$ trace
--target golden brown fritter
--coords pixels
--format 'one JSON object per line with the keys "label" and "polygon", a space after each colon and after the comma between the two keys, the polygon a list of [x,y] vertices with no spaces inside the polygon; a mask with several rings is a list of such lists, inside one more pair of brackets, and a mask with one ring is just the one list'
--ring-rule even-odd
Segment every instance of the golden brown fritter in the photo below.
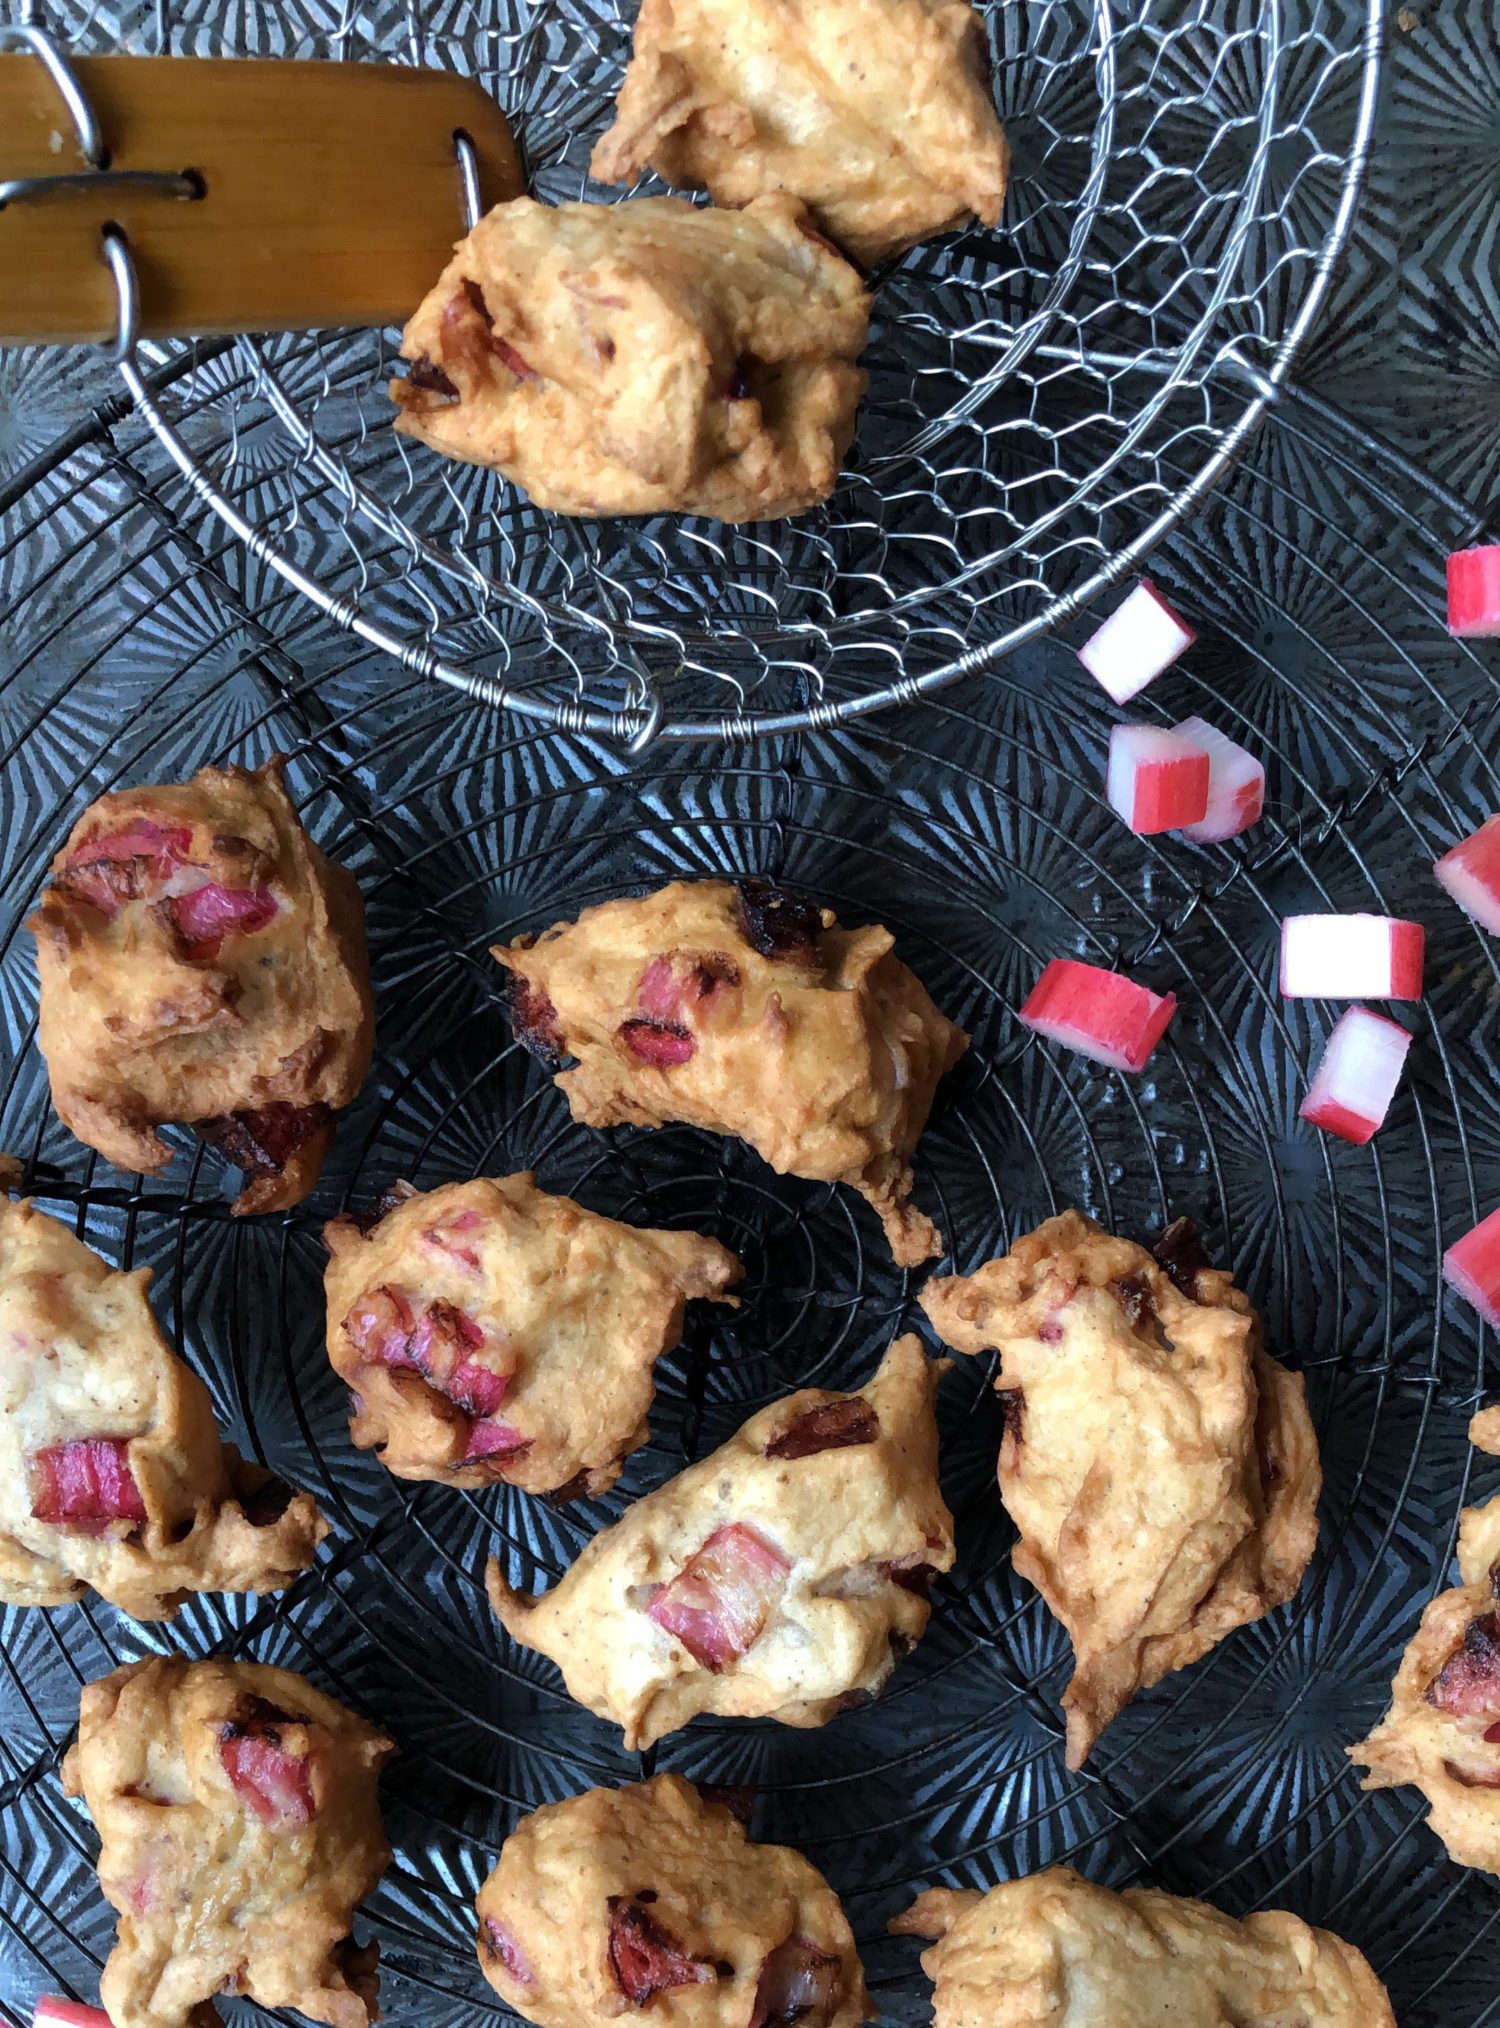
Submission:
{"label": "golden brown fritter", "polygon": [[1166,1234],[1157,1257],[1070,1211],[1051,1220],[972,1276],[930,1282],[921,1303],[944,1342],[964,1353],[1001,1352],[1000,1391],[1006,1423],[998,1469],[1002,1498],[1020,1533],[1012,1562],[1068,1629],[1076,1670],[1065,1696],[1068,1766],[1081,1766],[1099,1735],[1135,1693],[1199,1658],[1231,1631],[1263,1616],[1294,1595],[1314,1548],[1321,1471],[1302,1381],[1264,1353],[1259,1318],[1230,1276],[1185,1251],[1185,1221]]}
{"label": "golden brown fritter", "polygon": [[114,1271],[64,1227],[26,1202],[0,1203],[0,1597],[10,1604],[52,1606],[81,1597],[90,1587],[139,1620],[171,1617],[194,1591],[259,1592],[280,1589],[308,1566],[327,1528],[313,1501],[221,1445],[204,1384],[171,1353],[146,1300],[150,1270]]}
{"label": "golden brown fritter", "polygon": [[413,370],[389,389],[401,410],[396,427],[447,456],[499,469],[544,509],[582,517],[694,512],[732,523],[800,514],[832,493],[867,379],[856,363],[867,336],[869,301],[857,272],[814,231],[801,203],[780,195],[762,199],[742,211],[704,210],[674,198],[547,207],[523,197],[497,207],[473,228],[403,332],[402,354]]}
{"label": "golden brown fritter", "polygon": [[1397,2028],[1388,1997],[1363,1955],[1339,1938],[1282,1911],[1257,1912],[1239,1921],[1203,1903],[1140,1887],[1117,1893],[1091,1884],[1067,1867],[1054,1867],[987,1892],[930,1889],[890,1925],[894,1932],[939,1939],[921,1958],[934,1983],[934,2028],[1371,2028]]}
{"label": "golden brown fritter", "polygon": [[617,1480],[623,1458],[646,1442],[655,1361],[677,1344],[688,1299],[722,1300],[743,1269],[727,1248],[697,1234],[632,1228],[537,1189],[529,1172],[405,1194],[367,1235],[348,1217],[324,1229],[332,1257],[326,1273],[329,1357],[356,1395],[350,1435],[398,1476],[478,1488],[502,1478],[530,1492],[602,1493]]}
{"label": "golden brown fritter", "polygon": [[793,1849],[753,1843],[730,1809],[671,1774],[616,1790],[596,1789],[537,1810],[518,1824],[477,1898],[479,1959],[486,1977],[507,2004],[541,2028],[584,2028],[647,2008],[684,2028],[853,2028],[873,2017],[856,1948],[838,1898],[812,1865]]}
{"label": "golden brown fritter", "polygon": [[290,1671],[252,1663],[192,1662],[172,1656],[129,1664],[83,1690],[79,1735],[62,1771],[66,1794],[83,1796],[101,1838],[99,1884],[119,1916],[117,1941],[101,1978],[101,2001],[115,2028],[204,2028],[219,2018],[209,2001],[220,1992],[241,1995],[269,2008],[292,2008],[333,2028],[364,2028],[378,2017],[375,1945],[354,1945],[351,1914],[391,1860],[377,1801],[378,1770],[395,1748],[379,1732]]}
{"label": "golden brown fritter", "polygon": [[[1387,1715],[1365,1740],[1349,1749],[1352,1759],[1369,1770],[1361,1786],[1374,1789],[1410,1784],[1421,1790],[1430,1805],[1430,1825],[1456,1863],[1500,1874],[1500,1499],[1461,1511],[1458,1550],[1461,1584],[1431,1599],[1399,1665]],[[1500,1449],[1500,1417],[1494,1408],[1478,1413],[1470,1426],[1470,1439],[1487,1452]]]}
{"label": "golden brown fritter", "polygon": [[727,1444],[635,1504],[594,1539],[551,1591],[537,1599],[513,1591],[492,1559],[487,1584],[495,1611],[513,1638],[556,1662],[574,1699],[623,1728],[627,1748],[643,1748],[702,1712],[771,1717],[792,1726],[821,1726],[846,1705],[876,1693],[926,1629],[930,1578],[953,1563],[952,1521],[938,1487],[933,1393],[947,1362],[929,1362],[916,1336],[896,1340],[867,1388],[849,1396],[805,1389],[757,1413]]}
{"label": "golden brown fritter", "polygon": [[833,914],[763,882],[676,882],[649,896],[614,900],[492,953],[511,974],[512,1017],[518,1037],[554,1071],[565,1055],[578,1060],[556,1076],[575,1120],[596,1127],[680,1122],[744,1139],[779,1173],[852,1185],[873,1204],[898,1262],[913,1266],[942,1250],[933,1222],[910,1206],[911,1160],[939,1080],[967,1048],[967,1036],[939,1012],[914,974],[894,956],[892,934],[876,925],[842,930]]}
{"label": "golden brown fritter", "polygon": [[977,216],[990,226],[999,222],[1010,154],[990,93],[982,22],[970,0],[642,0],[630,62],[611,129],[594,150],[593,173],[605,181],[627,182],[649,165],[671,184],[707,188],[719,204],[739,205],[772,191],[787,191],[808,203],[823,228],[858,261],[870,263]]}
{"label": "golden brown fritter", "polygon": [[312,1189],[333,1137],[332,1113],[352,1101],[370,1065],[373,1025],[361,896],[348,870],[330,862],[305,834],[282,785],[279,758],[256,770],[204,768],[186,784],[129,789],[101,797],[79,819],[52,865],[52,880],[32,918],[41,984],[39,1036],[59,1116],[76,1135],[121,1169],[159,1172],[171,1157],[154,1128],[166,1122],[188,1123],[247,1173],[236,1212],[264,1212],[295,1204]]}

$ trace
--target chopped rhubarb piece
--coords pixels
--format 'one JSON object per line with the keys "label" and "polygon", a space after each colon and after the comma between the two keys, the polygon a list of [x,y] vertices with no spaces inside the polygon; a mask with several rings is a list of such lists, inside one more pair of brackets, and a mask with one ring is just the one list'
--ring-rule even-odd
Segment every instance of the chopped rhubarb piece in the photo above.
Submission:
{"label": "chopped rhubarb piece", "polygon": [[1367,1143],[1383,1123],[1395,1093],[1412,1039],[1409,1031],[1363,1007],[1348,1008],[1332,1031],[1299,1113],[1301,1118],[1358,1146]]}
{"label": "chopped rhubarb piece", "polygon": [[382,1286],[364,1293],[344,1318],[342,1328],[363,1358],[376,1365],[415,1367],[418,1363],[411,1344],[415,1320],[405,1292],[396,1287]]}
{"label": "chopped rhubarb piece", "polygon": [[1492,1611],[1469,1621],[1461,1647],[1449,1658],[1426,1692],[1427,1703],[1457,1719],[1500,1719],[1500,1613]]}
{"label": "chopped rhubarb piece", "polygon": [[481,1263],[477,1247],[466,1236],[481,1230],[484,1221],[481,1214],[473,1208],[463,1208],[446,1216],[424,1230],[421,1236],[424,1243],[450,1258],[469,1271],[478,1273]]}
{"label": "chopped rhubarb piece", "polygon": [[557,1012],[549,996],[539,987],[514,974],[510,978],[506,997],[509,1017],[516,1040],[550,1072],[559,1069],[566,1051],[566,1045],[558,1023]]}
{"label": "chopped rhubarb piece", "polygon": [[514,347],[497,335],[492,335],[491,344],[498,357],[517,378],[523,380],[533,380],[539,377],[536,371]]}
{"label": "chopped rhubarb piece", "polygon": [[878,1414],[872,1405],[861,1397],[852,1396],[820,1404],[804,1412],[768,1442],[765,1456],[775,1460],[799,1460],[831,1449],[867,1445],[877,1440],[880,1428]]}
{"label": "chopped rhubarb piece", "polygon": [[1181,829],[1204,819],[1208,807],[1210,763],[1208,754],[1179,733],[1147,725],[1119,725],[1111,731],[1106,789],[1107,801],[1135,835],[1148,835]]}
{"label": "chopped rhubarb piece", "polygon": [[715,1531],[673,1580],[656,1593],[648,1608],[650,1617],[666,1632],[678,1640],[700,1665],[716,1673],[731,1665],[756,1642],[784,1588],[792,1563],[777,1548],[745,1525],[729,1524]]}
{"label": "chopped rhubarb piece", "polygon": [[459,1463],[471,1463],[493,1458],[514,1457],[530,1449],[533,1441],[518,1430],[502,1423],[480,1420],[472,1426],[466,1448],[459,1459]]}
{"label": "chopped rhubarb piece", "polygon": [[1237,836],[1262,818],[1265,795],[1265,765],[1220,730],[1195,716],[1178,723],[1174,731],[1208,754],[1209,778],[1207,809],[1203,819],[1184,826],[1183,835],[1195,843],[1216,843]]}
{"label": "chopped rhubarb piece", "polygon": [[219,1728],[219,1759],[231,1784],[263,1824],[285,1826],[310,1822],[314,1813],[309,1760],[305,1751],[298,1751],[284,1744],[285,1729],[302,1727],[304,1722],[259,1698],[249,1698],[242,1715]]}
{"label": "chopped rhubarb piece", "polygon": [[498,1962],[512,1979],[525,1986],[535,1985],[535,1975],[525,1951],[509,1928],[492,1917],[481,1921],[479,1940],[480,1955],[490,1964]]}
{"label": "chopped rhubarb piece", "polygon": [[655,1024],[665,1026],[680,1025],[693,1010],[705,1013],[731,989],[740,983],[739,969],[723,952],[710,952],[692,958],[676,954],[654,958],[643,972],[637,991],[637,1006]]}
{"label": "chopped rhubarb piece", "polygon": [[510,1376],[496,1373],[475,1361],[465,1360],[450,1373],[444,1385],[444,1390],[451,1400],[471,1414],[480,1417],[491,1417],[504,1399],[510,1384]]}
{"label": "chopped rhubarb piece", "polygon": [[812,2028],[827,2021],[836,2007],[842,1982],[842,1961],[805,1937],[792,1936],[777,1946],[763,1960],[749,2028],[791,2028],[791,2024],[806,2023]]}
{"label": "chopped rhubarb piece", "polygon": [[1449,633],[1458,638],[1500,638],[1500,543],[1493,543],[1450,554],[1447,560],[1447,622]]}
{"label": "chopped rhubarb piece", "polygon": [[127,1439],[80,1439],[38,1451],[32,1458],[33,1517],[44,1522],[77,1527],[96,1532],[119,1520],[141,1525],[147,1520],[147,1511],[129,1461]]}
{"label": "chopped rhubarb piece", "polygon": [[1017,1017],[1022,1023],[1037,1032],[1111,1068],[1132,1072],[1142,1071],[1176,1011],[1175,995],[1157,995],[1120,974],[1074,960],[1054,960],[1048,964]]}
{"label": "chopped rhubarb piece", "polygon": [[658,1992],[684,1986],[714,1982],[719,1977],[716,1963],[688,1954],[679,1941],[640,1904],[639,1898],[611,1897],[608,1903],[610,1926],[608,1947],[611,1970],[622,1993],[634,2006],[643,2007]]}
{"label": "chopped rhubarb piece", "polygon": [[1196,639],[1195,633],[1175,613],[1151,582],[1143,578],[1111,616],[1101,625],[1079,651],[1079,659],[1117,704],[1126,704],[1177,659]]}
{"label": "chopped rhubarb piece", "polygon": [[1492,934],[1500,935],[1500,815],[1492,816],[1475,832],[1436,861],[1432,870],[1437,881],[1469,916]]}
{"label": "chopped rhubarb piece", "polygon": [[821,911],[805,898],[765,881],[752,879],[735,883],[740,929],[751,947],[764,957],[812,968],[818,964],[818,938],[824,927]]}
{"label": "chopped rhubarb piece", "polygon": [[1454,1289],[1474,1306],[1489,1324],[1500,1331],[1500,1210],[1496,1210],[1447,1250],[1443,1258],[1442,1269],[1444,1277]]}
{"label": "chopped rhubarb piece", "polygon": [[210,883],[174,898],[166,903],[182,955],[192,961],[206,961],[216,957],[226,936],[249,936],[266,927],[279,912],[276,897],[266,888],[233,889],[217,883]]}
{"label": "chopped rhubarb piece", "polygon": [[33,2016],[33,2028],[113,2028],[108,2015],[102,2010],[53,1996],[47,1996],[37,2001]]}
{"label": "chopped rhubarb piece", "polygon": [[1353,913],[1289,916],[1282,924],[1280,987],[1283,996],[1340,999],[1421,999],[1426,932],[1420,923],[1381,915]]}
{"label": "chopped rhubarb piece", "polygon": [[66,888],[90,902],[108,916],[113,916],[125,902],[146,897],[169,881],[191,848],[191,830],[184,827],[166,827],[138,818],[118,831],[90,840],[70,855],[58,879]]}
{"label": "chopped rhubarb piece", "polygon": [[284,1102],[274,1102],[260,1109],[240,1111],[195,1122],[195,1132],[253,1178],[279,1177],[295,1154],[326,1127],[332,1109],[323,1102],[301,1107]]}
{"label": "chopped rhubarb piece", "polygon": [[622,1024],[618,1032],[628,1049],[640,1060],[659,1068],[676,1067],[688,1062],[695,1053],[697,1045],[693,1035],[679,1024],[640,1019],[631,1019]]}
{"label": "chopped rhubarb piece", "polygon": [[1001,1450],[1002,1461],[1013,1468],[1018,1464],[1024,1433],[1025,1397],[1023,1388],[1013,1386],[996,1390],[1003,1421],[1003,1432]]}
{"label": "chopped rhubarb piece", "polygon": [[429,359],[423,357],[411,364],[406,378],[410,385],[423,391],[435,393],[449,399],[459,398],[460,391],[446,373]]}
{"label": "chopped rhubarb piece", "polygon": [[1481,1770],[1463,1767],[1450,1759],[1445,1759],[1443,1765],[1445,1772],[1462,1786],[1470,1788],[1500,1788],[1500,1768]]}

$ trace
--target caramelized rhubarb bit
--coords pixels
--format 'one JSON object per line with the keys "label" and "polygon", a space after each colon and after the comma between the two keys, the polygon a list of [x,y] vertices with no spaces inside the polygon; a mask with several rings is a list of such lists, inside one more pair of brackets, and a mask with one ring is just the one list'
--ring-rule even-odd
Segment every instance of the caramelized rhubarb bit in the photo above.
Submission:
{"label": "caramelized rhubarb bit", "polygon": [[608,1905],[610,1924],[608,1951],[612,1972],[622,1993],[634,2006],[643,2007],[658,1992],[688,1985],[711,1983],[719,1977],[714,1962],[692,1956],[641,1904],[642,1897],[611,1896]]}
{"label": "caramelized rhubarb bit", "polygon": [[1181,1294],[1194,1301],[1198,1301],[1198,1275],[1213,1265],[1192,1220],[1184,1217],[1173,1221],[1153,1244],[1151,1250],[1154,1258]]}
{"label": "caramelized rhubarb bit", "polygon": [[515,1039],[550,1072],[560,1069],[566,1050],[566,1043],[559,1027],[556,1009],[546,993],[517,974],[511,974],[507,993],[508,1013]]}
{"label": "caramelized rhubarb bit", "polygon": [[836,2008],[842,1983],[842,1961],[804,1936],[792,1936],[777,1946],[763,1960],[749,2028],[791,2028],[791,2024],[806,2022],[813,2028],[829,2019]]}
{"label": "caramelized rhubarb bit", "polygon": [[411,364],[406,377],[409,385],[423,391],[437,394],[446,398],[460,399],[460,391],[444,371],[430,360],[424,357]]}
{"label": "caramelized rhubarb bit", "polygon": [[997,1397],[1003,1418],[1002,1461],[1013,1469],[1019,1462],[1019,1454],[1022,1443],[1025,1406],[1024,1392],[1019,1386],[997,1389]]}
{"label": "caramelized rhubarb bit", "polygon": [[677,1024],[633,1018],[622,1024],[618,1032],[626,1047],[640,1060],[659,1068],[677,1067],[688,1062],[696,1052],[695,1037],[687,1029]]}
{"label": "caramelized rhubarb bit", "polygon": [[881,1567],[885,1575],[899,1587],[923,1599],[929,1598],[932,1584],[938,1573],[932,1565],[913,1557],[886,1563]]}
{"label": "caramelized rhubarb bit", "polygon": [[512,1979],[524,1986],[534,1986],[535,1975],[528,1958],[518,1940],[508,1928],[493,1918],[486,1917],[481,1921],[479,1933],[479,1954],[486,1963],[492,1965],[498,1962]]}
{"label": "caramelized rhubarb bit", "polygon": [[747,880],[736,883],[737,904],[741,930],[748,944],[764,957],[810,967],[818,963],[817,939],[824,927],[819,909],[803,898],[762,880]]}
{"label": "caramelized rhubarb bit", "polygon": [[295,1490],[289,1483],[277,1475],[268,1473],[263,1481],[250,1492],[240,1496],[239,1505],[246,1520],[252,1527],[260,1528],[272,1526],[282,1519],[296,1495]]}
{"label": "caramelized rhubarb bit", "polygon": [[700,1665],[717,1674],[740,1658],[758,1640],[785,1585],[792,1561],[753,1530],[740,1524],[729,1524],[715,1531],[676,1577],[658,1591],[646,1610],[659,1627],[679,1641]]}
{"label": "caramelized rhubarb bit", "polygon": [[862,1397],[854,1396],[820,1404],[804,1412],[766,1444],[766,1457],[776,1460],[798,1460],[832,1449],[866,1445],[877,1441],[880,1426],[876,1409]]}
{"label": "caramelized rhubarb bit", "polygon": [[1452,1655],[1427,1690],[1427,1703],[1457,1719],[1500,1719],[1500,1612],[1492,1611],[1469,1621],[1461,1647]]}
{"label": "caramelized rhubarb bit", "polygon": [[1130,1327],[1135,1329],[1145,1317],[1154,1317],[1155,1309],[1150,1281],[1144,1273],[1137,1273],[1122,1278],[1110,1285]]}
{"label": "caramelized rhubarb bit", "polygon": [[322,1102],[300,1107],[284,1102],[275,1102],[259,1109],[238,1111],[193,1123],[196,1133],[253,1179],[279,1177],[295,1154],[325,1128],[332,1109]]}
{"label": "caramelized rhubarb bit", "polygon": [[276,916],[280,904],[267,888],[231,888],[212,882],[162,903],[175,933],[180,954],[190,961],[208,961],[217,957],[226,936],[249,936],[265,928]]}
{"label": "caramelized rhubarb bit", "polygon": [[166,827],[138,818],[120,830],[87,842],[70,856],[58,878],[58,883],[112,918],[126,902],[151,896],[169,881],[191,848],[191,830],[185,827]]}
{"label": "caramelized rhubarb bit", "polygon": [[284,1744],[284,1728],[299,1727],[306,1723],[261,1698],[247,1697],[238,1716],[219,1728],[219,1759],[233,1787],[263,1824],[285,1826],[308,1823],[314,1812],[308,1756]]}
{"label": "caramelized rhubarb bit", "polygon": [[1445,1759],[1442,1764],[1445,1772],[1454,1780],[1466,1788],[1500,1789],[1500,1767],[1483,1771],[1464,1767],[1450,1759]]}
{"label": "caramelized rhubarb bit", "polygon": [[42,1522],[71,1526],[96,1534],[118,1520],[140,1525],[149,1518],[129,1461],[127,1439],[98,1438],[72,1441],[40,1450],[32,1457],[32,1516]]}

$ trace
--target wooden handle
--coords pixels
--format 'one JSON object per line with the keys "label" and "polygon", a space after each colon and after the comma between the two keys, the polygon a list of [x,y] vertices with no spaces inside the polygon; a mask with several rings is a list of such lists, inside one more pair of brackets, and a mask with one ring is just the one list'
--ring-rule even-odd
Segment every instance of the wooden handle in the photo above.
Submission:
{"label": "wooden handle", "polygon": [[[102,228],[113,221],[127,233],[140,281],[143,335],[182,336],[403,322],[430,288],[464,229],[456,131],[472,139],[484,209],[521,191],[518,157],[504,115],[476,82],[445,73],[388,66],[315,62],[102,56],[75,58],[72,68],[102,127],[109,171],[190,171],[203,196],[189,201],[109,178],[0,206],[0,343],[106,341],[117,329],[116,289],[100,255]],[[0,54],[0,180],[57,175],[85,168],[57,89],[35,56]]]}

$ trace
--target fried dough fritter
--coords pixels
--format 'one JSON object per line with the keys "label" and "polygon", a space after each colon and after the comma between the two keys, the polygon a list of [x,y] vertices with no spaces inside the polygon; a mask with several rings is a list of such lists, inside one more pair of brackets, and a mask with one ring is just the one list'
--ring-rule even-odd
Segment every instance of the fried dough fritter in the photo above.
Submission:
{"label": "fried dough fritter", "polygon": [[800,514],[833,492],[867,376],[856,363],[866,341],[870,304],[859,275],[816,232],[796,199],[773,195],[738,211],[704,210],[675,197],[549,207],[521,197],[494,208],[457,246],[453,259],[405,328],[401,350],[412,371],[389,386],[400,411],[396,427],[447,457],[499,469],[543,509],[579,517],[695,513],[735,523]]}
{"label": "fried dough fritter", "polygon": [[623,1728],[627,1749],[646,1747],[702,1712],[774,1718],[793,1727],[822,1726],[847,1704],[878,1692],[927,1627],[930,1578],[953,1564],[952,1520],[938,1488],[934,1392],[947,1362],[930,1362],[915,1335],[894,1342],[868,1386],[852,1396],[805,1389],[758,1412],[722,1447],[631,1506],[620,1520],[597,1535],[550,1592],[536,1599],[512,1590],[494,1559],[486,1575],[491,1604],[511,1637],[556,1663],[574,1699]]}
{"label": "fried dough fritter", "polygon": [[917,978],[894,954],[892,934],[874,925],[846,931],[832,914],[766,882],[679,881],[645,897],[619,899],[586,909],[577,919],[491,952],[511,974],[512,1019],[518,1036],[556,1075],[575,1120],[594,1127],[683,1123],[746,1140],[778,1173],[851,1185],[872,1204],[899,1264],[916,1265],[942,1250],[935,1225],[910,1205],[911,1160],[940,1080],[967,1048],[967,1036],[939,1012]]}
{"label": "fried dough fritter", "polygon": [[378,2018],[375,1946],[352,1943],[351,1915],[391,1861],[377,1801],[378,1770],[395,1748],[383,1735],[292,1672],[271,1666],[162,1657],[129,1664],[83,1690],[79,1736],[63,1767],[65,1793],[83,1796],[101,1838],[99,1877],[104,1894],[119,1914],[117,1941],[101,1978],[101,2001],[115,2028],[205,2028],[219,2017],[210,2002],[219,1992],[242,1995],[268,2008],[292,2008],[333,2028],[365,2028]]}
{"label": "fried dough fritter", "polygon": [[356,1394],[350,1434],[398,1476],[480,1488],[501,1478],[530,1492],[603,1492],[615,1483],[624,1458],[647,1441],[655,1362],[678,1342],[688,1300],[722,1300],[743,1269],[727,1248],[694,1233],[632,1228],[536,1188],[530,1172],[407,1194],[367,1233],[346,1217],[324,1228],[331,1255],[326,1275],[329,1358]]}
{"label": "fried dough fritter", "polygon": [[874,2017],[850,1927],[835,1893],[808,1860],[787,1847],[754,1843],[728,1806],[711,1800],[675,1774],[618,1789],[595,1789],[534,1811],[517,1825],[477,1898],[479,1960],[485,1976],[507,2004],[541,2028],[585,2028],[647,2006],[660,1992],[678,2028],[854,2028]]}
{"label": "fried dough fritter", "polygon": [[1397,2028],[1388,1996],[1363,1955],[1341,1939],[1283,1911],[1256,1912],[1239,1921],[1206,1904],[1144,1887],[1114,1892],[1086,1881],[1068,1867],[1054,1867],[989,1891],[930,1889],[889,1926],[896,1933],[938,1939],[920,1960],[934,1983],[934,2028],[1186,2028],[1233,2023],[1235,2028]]}
{"label": "fried dough fritter", "polygon": [[808,203],[825,232],[866,265],[977,216],[988,226],[999,223],[1010,154],[989,90],[983,23],[971,0],[642,0],[634,46],[612,127],[595,148],[592,173],[606,182],[628,182],[650,165],[670,184],[706,188],[720,205],[742,205],[768,192],[787,191]]}
{"label": "fried dough fritter", "polygon": [[962,1353],[998,1352],[1006,1428],[997,1468],[1002,1497],[1020,1532],[1012,1562],[1067,1628],[1075,1651],[1075,1672],[1064,1698],[1068,1766],[1081,1767],[1097,1738],[1135,1693],[1201,1657],[1233,1630],[1260,1618],[1295,1594],[1315,1545],[1321,1471],[1302,1381],[1265,1354],[1258,1315],[1228,1273],[1209,1267],[1184,1220],[1170,1230],[1155,1255],[1067,1211],[973,1274],[929,1282],[920,1301],[942,1340]]}
{"label": "fried dough fritter", "polygon": [[89,1587],[138,1620],[172,1617],[191,1592],[261,1592],[280,1589],[310,1565],[327,1528],[313,1501],[221,1445],[206,1387],[169,1349],[146,1299],[151,1270],[115,1271],[59,1223],[25,1201],[12,1205],[0,1197],[0,1595],[8,1604],[54,1606],[82,1597]]}
{"label": "fried dough fritter", "polygon": [[185,784],[141,787],[103,795],[83,814],[51,866],[52,881],[28,923],[36,938],[41,990],[39,1036],[59,1117],[77,1136],[121,1169],[158,1172],[171,1158],[155,1129],[166,1122],[188,1123],[248,1174],[235,1212],[266,1212],[295,1204],[312,1189],[333,1137],[332,1115],[356,1095],[372,1059],[373,1023],[361,895],[351,873],[328,860],[306,835],[285,792],[278,758],[257,770],[204,768]]}
{"label": "fried dough fritter", "polygon": [[[1390,1710],[1366,1739],[1348,1749],[1352,1760],[1368,1769],[1361,1786],[1369,1790],[1412,1784],[1422,1792],[1430,1805],[1429,1824],[1455,1863],[1500,1875],[1500,1500],[1461,1510],[1457,1558],[1462,1582],[1429,1601],[1394,1678]],[[1470,1424],[1470,1441],[1487,1452],[1500,1453],[1500,1411],[1481,1410]]]}

